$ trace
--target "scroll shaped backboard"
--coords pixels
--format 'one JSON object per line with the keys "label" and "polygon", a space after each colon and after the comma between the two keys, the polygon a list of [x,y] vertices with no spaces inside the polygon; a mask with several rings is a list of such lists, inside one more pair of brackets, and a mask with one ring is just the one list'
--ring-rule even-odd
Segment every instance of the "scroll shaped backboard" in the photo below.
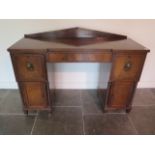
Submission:
{"label": "scroll shaped backboard", "polygon": [[64,29],[62,30],[52,31],[44,32],[40,33],[30,34],[25,35],[25,38],[30,38],[44,41],[59,42],[71,45],[79,46],[84,45],[97,43],[101,42],[114,41],[120,40],[127,39],[127,36],[110,33],[106,32],[102,32],[94,30],[87,29],[75,27],[75,28]]}

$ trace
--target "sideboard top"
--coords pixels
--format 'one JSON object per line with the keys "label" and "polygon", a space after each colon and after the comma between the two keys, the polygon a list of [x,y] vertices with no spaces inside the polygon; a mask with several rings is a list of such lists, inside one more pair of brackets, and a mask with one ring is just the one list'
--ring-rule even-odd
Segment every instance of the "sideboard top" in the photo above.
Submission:
{"label": "sideboard top", "polygon": [[148,49],[136,42],[131,39],[127,38],[127,36],[121,35],[105,32],[103,32],[81,28],[72,28],[68,29],[53,31],[39,33],[24,35],[26,36],[15,43],[7,50],[12,52],[15,51],[27,51],[25,50],[31,51],[29,50],[36,51],[41,51],[43,52],[49,50],[74,50],[104,50],[136,50],[149,51]]}

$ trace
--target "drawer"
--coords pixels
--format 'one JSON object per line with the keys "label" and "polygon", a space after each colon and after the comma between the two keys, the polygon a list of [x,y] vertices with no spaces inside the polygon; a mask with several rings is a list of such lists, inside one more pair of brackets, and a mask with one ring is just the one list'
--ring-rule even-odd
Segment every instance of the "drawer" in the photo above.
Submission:
{"label": "drawer", "polygon": [[92,53],[48,53],[47,56],[47,61],[52,62],[110,62],[112,57],[111,53],[94,53],[96,54]]}
{"label": "drawer", "polygon": [[107,105],[109,108],[124,109],[129,105],[133,95],[135,87],[136,87],[136,83],[132,82],[122,82],[118,81],[120,82],[113,82],[109,84],[108,96]]}
{"label": "drawer", "polygon": [[43,81],[47,79],[46,76],[46,62],[45,64],[44,56],[40,54],[35,55],[31,54],[15,54],[17,55],[12,55],[12,60],[14,67],[15,72],[17,80],[20,81]]}
{"label": "drawer", "polygon": [[146,54],[119,54],[114,57],[114,58],[111,76],[110,77],[111,80],[121,80],[138,81],[140,77],[140,76],[143,66],[145,59]]}
{"label": "drawer", "polygon": [[44,108],[48,108],[48,102],[47,87],[46,83],[40,82],[20,82],[19,85],[23,99],[25,107],[28,108],[33,108],[31,109],[36,108],[34,109],[38,108],[39,109]]}

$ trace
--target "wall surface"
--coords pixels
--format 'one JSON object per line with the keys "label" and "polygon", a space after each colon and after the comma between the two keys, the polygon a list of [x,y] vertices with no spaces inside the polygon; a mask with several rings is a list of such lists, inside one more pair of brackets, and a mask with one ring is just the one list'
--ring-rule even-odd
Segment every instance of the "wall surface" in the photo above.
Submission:
{"label": "wall surface", "polygon": [[[0,89],[11,88],[17,88],[13,71],[10,59],[9,54],[6,50],[7,48],[18,40],[23,37],[24,34],[52,30],[67,28],[72,27],[81,27],[99,30],[126,35],[136,41],[142,44],[151,50],[147,57],[142,74],[138,87],[144,88],[149,87],[155,88],[155,73],[154,69],[155,63],[155,20],[0,20]],[[97,87],[99,68],[100,64],[96,63],[85,63],[79,64],[75,63],[71,65],[63,63],[64,64],[57,64],[53,67],[55,68],[56,86],[58,88],[71,88],[75,89],[82,88],[84,89],[95,88]],[[105,83],[107,79],[109,65],[106,64],[104,74],[105,72]],[[48,68],[52,67],[48,63]],[[51,73],[50,69],[49,70],[49,77]]]}

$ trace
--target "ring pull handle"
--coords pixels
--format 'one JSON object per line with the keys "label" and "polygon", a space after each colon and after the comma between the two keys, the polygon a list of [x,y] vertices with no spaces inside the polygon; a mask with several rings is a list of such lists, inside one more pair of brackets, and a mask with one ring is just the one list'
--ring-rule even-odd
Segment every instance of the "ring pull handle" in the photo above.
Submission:
{"label": "ring pull handle", "polygon": [[126,62],[124,65],[124,69],[125,71],[129,71],[132,67],[132,62],[130,61]]}
{"label": "ring pull handle", "polygon": [[32,63],[28,62],[27,62],[26,66],[27,70],[32,71],[34,70],[34,65]]}

